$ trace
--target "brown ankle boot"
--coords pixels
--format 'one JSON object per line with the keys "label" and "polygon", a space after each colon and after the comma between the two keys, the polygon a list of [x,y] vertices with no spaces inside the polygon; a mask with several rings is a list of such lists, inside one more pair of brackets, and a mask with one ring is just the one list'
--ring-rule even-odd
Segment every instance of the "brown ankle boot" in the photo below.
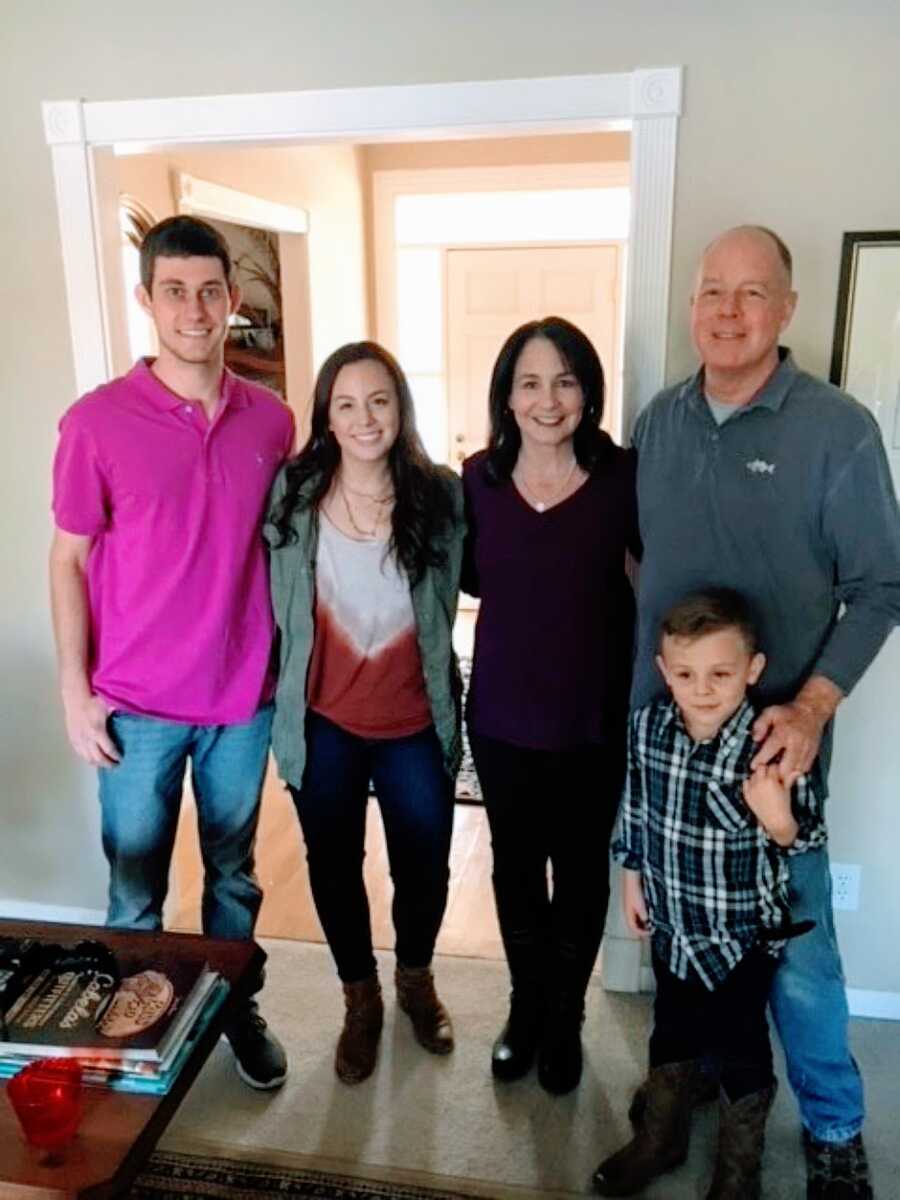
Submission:
{"label": "brown ankle boot", "polygon": [[766,1120],[776,1092],[776,1084],[767,1088],[745,1096],[732,1105],[723,1094],[719,1103],[719,1132],[717,1156],[714,1176],[705,1200],[760,1200],[761,1168]]}
{"label": "brown ankle boot", "polygon": [[600,1164],[593,1177],[593,1189],[603,1196],[629,1196],[642,1190],[653,1178],[683,1163],[687,1155],[690,1133],[691,1107],[689,1100],[697,1068],[695,1060],[681,1063],[665,1064],[650,1071],[645,1084],[645,1107],[640,1125],[632,1141]]}
{"label": "brown ankle boot", "polygon": [[429,1052],[443,1055],[451,1052],[454,1047],[454,1037],[450,1016],[436,994],[432,972],[429,967],[413,968],[398,965],[394,974],[399,1007],[410,1017],[416,1039]]}
{"label": "brown ankle boot", "polygon": [[349,1084],[361,1082],[370,1076],[375,1066],[378,1044],[383,1026],[383,1006],[378,976],[374,974],[366,980],[343,985],[346,1009],[343,1027],[337,1044],[335,1058],[335,1071],[342,1082]]}

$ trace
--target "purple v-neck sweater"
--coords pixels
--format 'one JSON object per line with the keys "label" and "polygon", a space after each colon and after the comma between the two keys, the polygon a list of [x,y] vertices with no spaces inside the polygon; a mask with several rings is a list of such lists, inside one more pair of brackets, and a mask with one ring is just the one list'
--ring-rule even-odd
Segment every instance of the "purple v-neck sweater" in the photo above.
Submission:
{"label": "purple v-neck sweater", "polygon": [[462,588],[481,598],[466,719],[471,732],[527,748],[559,750],[600,741],[619,732],[626,717],[632,661],[635,614],[634,596],[624,568],[627,548],[639,553],[634,452],[610,445],[608,454],[582,486],[563,502],[540,514],[527,503],[510,480],[492,486],[484,475],[485,451],[466,460],[463,471],[469,530]]}

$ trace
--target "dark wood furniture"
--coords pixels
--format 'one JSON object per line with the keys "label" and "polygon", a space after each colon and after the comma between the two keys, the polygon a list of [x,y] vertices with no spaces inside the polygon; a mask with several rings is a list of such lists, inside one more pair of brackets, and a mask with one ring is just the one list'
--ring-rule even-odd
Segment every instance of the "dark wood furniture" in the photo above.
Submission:
{"label": "dark wood furniture", "polygon": [[125,932],[94,927],[7,920],[0,920],[0,936],[35,937],[66,943],[85,938],[101,939],[113,947],[139,946],[141,953],[152,959],[154,942],[164,941],[170,954],[174,945],[184,956],[206,962],[230,981],[232,989],[227,1000],[197,1044],[169,1093],[164,1096],[139,1095],[98,1088],[88,1088],[83,1121],[74,1141],[65,1150],[60,1165],[47,1165],[47,1153],[27,1144],[5,1093],[5,1083],[0,1083],[0,1191],[3,1200],[56,1200],[100,1200],[125,1194],[219,1038],[224,1021],[236,999],[246,994],[265,957],[255,942],[223,941],[190,934]]}

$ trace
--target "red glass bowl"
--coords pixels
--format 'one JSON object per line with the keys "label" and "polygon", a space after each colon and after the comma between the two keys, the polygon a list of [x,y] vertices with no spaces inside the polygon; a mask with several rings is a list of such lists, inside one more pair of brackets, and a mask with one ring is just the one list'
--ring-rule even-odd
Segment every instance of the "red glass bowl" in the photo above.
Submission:
{"label": "red glass bowl", "polygon": [[82,1116],[82,1071],[80,1063],[75,1059],[57,1058],[38,1060],[30,1064],[7,1082],[7,1093],[21,1125],[27,1141],[36,1146],[56,1149],[68,1142],[76,1132]]}

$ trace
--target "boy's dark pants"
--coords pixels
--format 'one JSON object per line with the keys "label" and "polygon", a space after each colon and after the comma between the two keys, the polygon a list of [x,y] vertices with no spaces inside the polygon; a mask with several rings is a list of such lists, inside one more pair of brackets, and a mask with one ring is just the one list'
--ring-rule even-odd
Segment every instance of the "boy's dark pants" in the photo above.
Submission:
{"label": "boy's dark pants", "polygon": [[777,958],[754,946],[719,987],[711,992],[694,973],[686,980],[677,979],[654,951],[652,958],[657,987],[654,1010],[654,1026],[650,1040],[650,1068],[709,1057],[721,1064],[721,1086],[731,1104],[774,1083],[773,1063],[766,1011]]}

